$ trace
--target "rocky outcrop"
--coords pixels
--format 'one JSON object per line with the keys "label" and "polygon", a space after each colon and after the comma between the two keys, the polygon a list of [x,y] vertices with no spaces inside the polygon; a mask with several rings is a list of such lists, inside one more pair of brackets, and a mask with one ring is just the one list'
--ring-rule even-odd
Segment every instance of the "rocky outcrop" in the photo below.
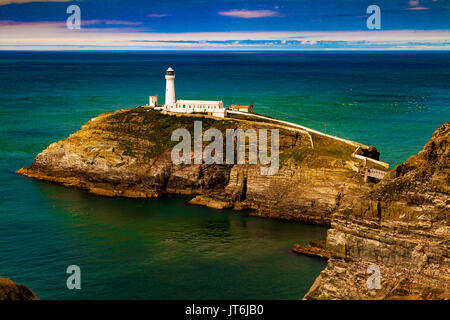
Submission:
{"label": "rocky outcrop", "polygon": [[312,256],[316,256],[327,259],[330,258],[330,254],[326,246],[326,239],[321,239],[323,240],[313,240],[307,245],[294,244],[292,251],[298,254],[308,255]]}
{"label": "rocky outcrop", "polygon": [[[369,188],[352,168],[358,167],[360,160],[350,157],[356,147],[345,143],[308,133],[304,131],[271,123],[230,118],[220,119],[197,115],[169,115],[160,113],[148,108],[134,108],[101,115],[91,120],[78,131],[66,139],[52,144],[37,156],[33,164],[17,172],[26,176],[61,183],[67,186],[77,187],[99,195],[131,197],[157,197],[164,194],[186,194],[195,196],[191,203],[218,208],[248,209],[256,215],[328,225],[330,215],[342,206],[351,203]],[[276,175],[260,175],[261,164],[240,164],[236,165],[216,164],[174,164],[171,159],[171,149],[177,143],[170,140],[172,133],[177,128],[187,128],[192,134],[195,120],[202,120],[203,131],[214,126],[225,135],[225,129],[280,129],[280,169]]]}
{"label": "rocky outcrop", "polygon": [[[330,225],[325,246],[318,251],[317,246],[296,247],[300,253],[318,253],[329,258],[327,268],[319,275],[305,299],[440,299],[449,297],[449,228],[448,224],[449,200],[449,122],[439,128],[421,152],[393,170],[378,184],[364,183],[362,177],[354,170],[361,167],[361,160],[353,156],[355,145],[268,121],[256,121],[243,118],[218,119],[202,115],[167,115],[145,108],[134,108],[101,115],[91,120],[78,131],[67,138],[51,145],[38,155],[31,166],[20,169],[18,173],[26,176],[60,183],[100,195],[147,198],[168,194],[186,194],[194,196],[190,203],[221,209],[249,210],[254,215],[326,225]],[[280,129],[280,170],[274,175],[262,176],[260,170],[261,164],[187,164],[175,165],[171,159],[171,150],[176,143],[170,139],[174,129],[185,128],[193,135],[195,120],[202,120],[203,131],[213,127],[225,134],[226,129]],[[372,271],[379,270],[380,288],[375,289],[367,284]],[[378,150],[359,145],[358,154],[378,158]]]}
{"label": "rocky outcrop", "polygon": [[[450,238],[449,215],[450,204],[449,191],[449,149],[450,123],[447,122],[437,130],[422,151],[394,169],[360,201],[346,204],[333,214],[330,228],[327,235],[327,250],[331,256],[325,270],[319,275],[311,289],[306,295],[305,299],[450,299],[450,269],[449,250]],[[378,267],[380,284],[378,289],[368,283],[374,280],[373,273]]]}
{"label": "rocky outcrop", "polygon": [[24,285],[18,284],[9,279],[4,278],[0,277],[0,300],[39,300],[32,291]]}

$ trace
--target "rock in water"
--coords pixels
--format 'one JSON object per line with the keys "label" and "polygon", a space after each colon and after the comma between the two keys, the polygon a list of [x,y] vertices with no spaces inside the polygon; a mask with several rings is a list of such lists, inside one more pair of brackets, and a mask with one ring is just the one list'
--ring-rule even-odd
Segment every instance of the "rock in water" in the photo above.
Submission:
{"label": "rock in water", "polygon": [[39,300],[32,291],[24,285],[18,284],[9,279],[4,278],[0,277],[0,300]]}

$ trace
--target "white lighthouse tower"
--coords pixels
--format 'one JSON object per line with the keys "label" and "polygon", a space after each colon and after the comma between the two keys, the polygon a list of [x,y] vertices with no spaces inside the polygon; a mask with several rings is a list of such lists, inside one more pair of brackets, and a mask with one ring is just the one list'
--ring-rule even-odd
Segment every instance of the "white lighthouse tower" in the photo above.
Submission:
{"label": "white lighthouse tower", "polygon": [[175,107],[176,103],[175,96],[175,89],[174,78],[175,80],[174,70],[170,67],[169,67],[166,72],[165,78],[166,80],[165,106],[168,107]]}
{"label": "white lighthouse tower", "polygon": [[166,80],[166,85],[165,106],[158,106],[157,101],[157,96],[150,97],[149,106],[153,106],[157,110],[161,110],[165,112],[184,113],[207,113],[215,117],[220,117],[222,118],[226,116],[226,110],[223,105],[223,101],[216,101],[194,100],[180,100],[176,101],[175,94],[175,87],[174,82],[175,78],[174,71],[170,66],[166,72],[165,78]]}

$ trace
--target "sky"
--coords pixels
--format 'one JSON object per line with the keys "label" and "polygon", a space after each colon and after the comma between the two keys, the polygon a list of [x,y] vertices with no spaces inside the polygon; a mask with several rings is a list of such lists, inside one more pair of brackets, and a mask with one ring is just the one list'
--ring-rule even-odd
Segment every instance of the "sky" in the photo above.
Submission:
{"label": "sky", "polygon": [[[450,50],[450,0],[243,0],[80,0],[76,1],[60,0],[0,0],[0,50]],[[379,29],[369,29],[366,22],[373,13],[366,13],[370,5],[377,5],[380,10]],[[74,4],[80,8],[80,29],[67,28],[67,19],[74,13],[66,8]]]}

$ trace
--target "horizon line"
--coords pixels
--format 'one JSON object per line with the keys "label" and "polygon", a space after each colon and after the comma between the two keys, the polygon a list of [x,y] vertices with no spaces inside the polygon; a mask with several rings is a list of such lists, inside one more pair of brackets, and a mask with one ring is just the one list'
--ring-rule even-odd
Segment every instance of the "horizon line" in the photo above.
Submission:
{"label": "horizon line", "polygon": [[425,52],[433,51],[450,52],[450,48],[428,48],[424,49],[412,48],[309,48],[300,49],[298,48],[288,48],[284,49],[278,48],[271,49],[271,48],[215,48],[201,48],[197,49],[193,48],[182,48],[184,49],[176,48],[159,48],[127,49],[120,48],[116,49],[111,49],[103,48],[99,49],[85,48],[87,49],[81,48],[77,49],[73,48],[37,49],[39,48],[21,49],[2,49],[0,44],[0,52],[85,52],[89,51],[96,52],[116,52],[120,51],[125,52],[141,52],[164,51],[224,51],[228,52],[233,51],[256,51],[263,52],[261,51],[282,52],[320,52],[347,51],[357,52],[360,51],[368,52],[372,51],[377,52],[390,51],[397,52],[406,51]]}

